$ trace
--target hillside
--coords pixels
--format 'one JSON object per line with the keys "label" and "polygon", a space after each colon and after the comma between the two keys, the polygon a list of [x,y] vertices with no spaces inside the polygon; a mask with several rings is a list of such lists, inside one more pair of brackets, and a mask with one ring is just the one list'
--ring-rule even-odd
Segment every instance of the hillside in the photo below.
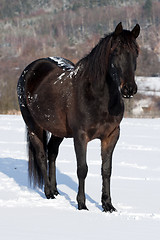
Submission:
{"label": "hillside", "polygon": [[29,1],[22,0],[16,1],[2,0],[0,4],[0,93],[0,112],[6,112],[14,109],[18,109],[16,91],[16,85],[18,78],[24,67],[37,58],[51,56],[60,56],[65,57],[75,62],[81,58],[92,49],[101,37],[105,34],[113,31],[116,26],[121,20],[125,29],[132,29],[137,22],[141,25],[141,36],[137,39],[141,49],[138,61],[137,75],[144,76],[158,76],[160,73],[160,66],[159,62],[160,54],[160,1],[143,0],[139,1],[107,0],[84,0],[80,1],[72,0],[27,0]]}

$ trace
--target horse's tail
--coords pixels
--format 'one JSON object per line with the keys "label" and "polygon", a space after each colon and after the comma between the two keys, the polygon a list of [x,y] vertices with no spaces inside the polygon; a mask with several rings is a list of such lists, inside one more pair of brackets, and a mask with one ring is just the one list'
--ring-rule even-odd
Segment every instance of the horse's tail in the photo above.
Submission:
{"label": "horse's tail", "polygon": [[[31,133],[29,132],[27,127],[27,136],[28,158],[29,158],[28,165],[28,174],[30,185],[34,184],[33,185],[33,187],[39,186],[38,187],[42,188],[43,186],[44,181],[43,176],[41,169],[38,164],[38,161],[35,146],[33,143],[33,138],[37,138],[38,137],[34,135],[32,136],[30,135],[34,133]],[[45,159],[45,163],[47,169],[47,142],[48,140],[47,133],[44,129],[43,131],[43,146],[42,146],[46,156]],[[32,137],[32,142],[31,140]]]}
{"label": "horse's tail", "polygon": [[[28,164],[28,169],[30,185],[32,182],[34,187],[38,185],[40,187],[44,186],[43,185],[43,176],[40,168],[38,164],[38,157],[36,152],[36,148],[41,148],[43,147],[42,151],[47,155],[47,132],[40,127],[36,122],[33,117],[28,107],[27,100],[27,89],[26,91],[28,77],[30,79],[32,75],[32,71],[30,71],[30,66],[32,65],[30,65],[26,67],[26,68],[22,73],[19,79],[17,86],[17,91],[19,104],[23,119],[24,119],[27,128],[28,156],[29,159]],[[47,168],[47,157],[45,157],[45,162]],[[41,137],[38,136],[39,132],[41,132]]]}

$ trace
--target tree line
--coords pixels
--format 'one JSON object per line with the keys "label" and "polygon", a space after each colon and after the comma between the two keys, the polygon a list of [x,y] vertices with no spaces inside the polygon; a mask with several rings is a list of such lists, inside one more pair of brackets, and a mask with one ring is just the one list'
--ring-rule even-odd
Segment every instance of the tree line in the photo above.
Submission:
{"label": "tree line", "polygon": [[132,29],[137,22],[141,25],[141,34],[138,40],[140,47],[140,55],[138,59],[137,71],[137,75],[152,76],[158,76],[160,73],[160,66],[159,62],[160,50],[160,1],[156,0],[131,0],[127,1],[121,0],[117,1],[113,0],[84,0],[80,1],[76,0],[21,0],[1,0],[0,7],[0,96],[0,113],[6,113],[13,109],[18,110],[16,90],[16,86],[19,76],[26,65],[38,58],[52,56],[61,56],[69,59],[74,62],[77,61],[90,51],[103,35],[113,31],[117,23],[121,21],[125,29]]}

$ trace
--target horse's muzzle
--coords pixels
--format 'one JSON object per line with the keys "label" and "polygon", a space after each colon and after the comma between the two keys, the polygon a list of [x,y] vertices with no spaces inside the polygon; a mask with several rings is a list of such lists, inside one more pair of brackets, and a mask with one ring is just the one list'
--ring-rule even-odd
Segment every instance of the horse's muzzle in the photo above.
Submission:
{"label": "horse's muzzle", "polygon": [[121,92],[123,97],[125,98],[129,98],[133,97],[133,94],[134,96],[137,92],[137,87],[136,83],[124,83],[121,87]]}

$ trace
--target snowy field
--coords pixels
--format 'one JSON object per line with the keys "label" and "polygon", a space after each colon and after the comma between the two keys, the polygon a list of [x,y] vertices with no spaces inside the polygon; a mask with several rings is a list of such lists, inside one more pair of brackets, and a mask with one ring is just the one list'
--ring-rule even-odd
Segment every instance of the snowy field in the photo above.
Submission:
{"label": "snowy field", "polygon": [[138,87],[138,92],[145,95],[151,96],[155,96],[160,97],[160,77],[144,77],[144,76],[142,77],[138,76],[137,78],[136,76],[136,80]]}
{"label": "snowy field", "polygon": [[116,208],[117,212],[111,214],[102,212],[101,203],[101,173],[100,142],[96,140],[89,143],[87,156],[88,160],[89,171],[86,181],[86,189],[87,205],[90,211],[78,211],[76,200],[77,188],[76,165],[72,139],[65,139],[62,144],[57,162],[57,176],[58,188],[60,195],[54,200],[46,200],[44,194],[40,189],[31,189],[28,184],[25,130],[24,124],[20,116],[10,116],[0,115],[0,221],[0,240],[44,240],[48,239],[65,240],[97,240],[101,239],[106,240],[159,240],[160,232],[160,119],[123,119],[121,126],[121,135],[113,156],[113,169],[111,187],[113,204]]}

